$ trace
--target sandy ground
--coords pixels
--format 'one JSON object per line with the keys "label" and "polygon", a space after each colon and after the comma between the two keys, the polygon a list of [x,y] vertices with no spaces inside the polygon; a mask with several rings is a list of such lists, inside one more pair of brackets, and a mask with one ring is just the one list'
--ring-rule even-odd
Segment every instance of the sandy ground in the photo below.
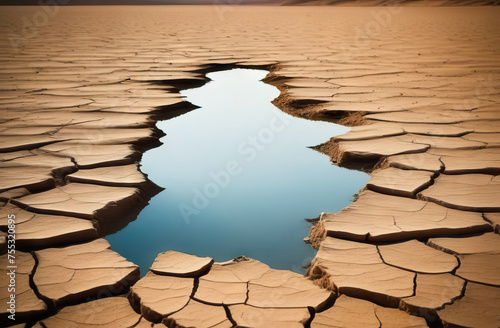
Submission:
{"label": "sandy ground", "polygon": [[[16,321],[9,320],[7,310],[1,310],[1,325],[26,322],[37,327],[152,327],[194,327],[381,327],[494,327],[500,325],[500,228],[500,99],[499,94],[500,8],[419,8],[247,7],[214,5],[185,7],[8,7],[0,11],[0,106],[2,113],[0,120],[0,226],[6,239],[10,223],[16,234]],[[342,122],[353,127],[351,131],[317,147],[341,165],[369,170],[373,178],[351,206],[336,214],[323,213],[310,232],[311,243],[319,249],[306,277],[273,269],[258,261],[242,259],[222,265],[212,261],[168,252],[159,256],[153,270],[139,281],[138,267],[111,250],[102,236],[127,224],[158,189],[136,169],[143,152],[159,143],[155,120],[176,116],[194,108],[180,99],[179,89],[204,84],[206,72],[239,66],[271,69],[266,81],[278,86],[283,94],[274,102],[282,109],[296,116]],[[0,299],[9,300],[8,281],[2,278]],[[0,257],[1,271],[8,271],[9,259],[6,253]]]}

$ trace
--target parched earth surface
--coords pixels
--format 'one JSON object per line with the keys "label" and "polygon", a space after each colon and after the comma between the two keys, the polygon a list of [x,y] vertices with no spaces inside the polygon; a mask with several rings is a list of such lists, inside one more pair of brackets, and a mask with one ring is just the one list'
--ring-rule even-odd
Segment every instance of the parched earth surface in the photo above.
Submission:
{"label": "parched earth surface", "polygon": [[[1,9],[0,95],[0,227],[2,236],[0,325],[20,327],[395,327],[500,327],[500,33],[499,8],[337,8],[245,7],[216,5],[203,7],[10,7]],[[155,128],[155,121],[180,115],[195,108],[180,97],[179,90],[204,84],[207,72],[236,67],[253,67],[270,69],[266,82],[278,86],[283,93],[274,103],[287,113],[304,118],[333,121],[353,127],[349,132],[316,147],[339,165],[369,171],[373,177],[351,205],[338,213],[323,213],[311,229],[310,242],[319,249],[306,276],[270,268],[267,264],[243,257],[224,263],[165,250],[141,280],[138,267],[110,249],[103,237],[126,226],[160,189],[140,172],[139,163],[143,152],[158,145],[163,132]],[[16,251],[16,322],[7,318],[8,281],[7,231],[10,217],[15,216]]]}

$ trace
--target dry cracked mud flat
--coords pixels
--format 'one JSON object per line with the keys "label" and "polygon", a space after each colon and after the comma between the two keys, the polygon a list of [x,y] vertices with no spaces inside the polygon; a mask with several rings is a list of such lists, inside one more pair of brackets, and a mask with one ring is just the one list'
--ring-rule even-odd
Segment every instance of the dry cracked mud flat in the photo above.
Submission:
{"label": "dry cracked mud flat", "polygon": [[[390,327],[500,327],[500,33],[499,8],[320,8],[208,6],[204,7],[63,7],[43,21],[40,7],[1,8],[0,97],[0,227],[2,232],[0,325],[19,327]],[[336,121],[352,127],[351,131],[317,147],[339,165],[370,171],[372,179],[351,205],[338,213],[323,213],[311,230],[310,241],[319,250],[306,276],[274,269],[258,261],[242,257],[226,263],[165,250],[141,280],[138,267],[110,249],[102,237],[127,225],[159,189],[138,170],[142,152],[158,145],[162,132],[154,127],[157,120],[173,117],[194,109],[178,94],[180,89],[205,84],[207,72],[236,67],[257,67],[271,70],[266,81],[279,87],[283,94],[274,102],[284,111],[303,118]],[[16,322],[7,319],[7,240],[8,216],[16,215]]]}

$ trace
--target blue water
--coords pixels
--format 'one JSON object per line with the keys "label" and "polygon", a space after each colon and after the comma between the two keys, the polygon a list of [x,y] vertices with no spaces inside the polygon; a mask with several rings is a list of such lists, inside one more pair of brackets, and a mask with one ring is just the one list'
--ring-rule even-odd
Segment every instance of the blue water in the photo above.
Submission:
{"label": "blue water", "polygon": [[350,203],[354,194],[368,182],[368,174],[337,167],[331,164],[328,157],[309,148],[329,140],[333,136],[347,132],[348,128],[336,124],[295,118],[278,109],[270,102],[280,94],[278,89],[260,81],[269,72],[261,70],[237,69],[207,74],[212,81],[199,88],[182,91],[187,100],[201,108],[157,124],[167,134],[162,140],[163,145],[144,154],[141,169],[152,181],[166,189],[155,197],[134,222],[115,234],[106,237],[114,250],[141,267],[141,271],[144,275],[158,253],[168,250],[174,250],[201,256],[211,256],[217,261],[226,261],[242,254],[257,259],[277,269],[287,269],[303,273],[302,266],[310,262],[316,251],[302,241],[311,226],[303,219],[317,217],[322,212],[337,212]]}

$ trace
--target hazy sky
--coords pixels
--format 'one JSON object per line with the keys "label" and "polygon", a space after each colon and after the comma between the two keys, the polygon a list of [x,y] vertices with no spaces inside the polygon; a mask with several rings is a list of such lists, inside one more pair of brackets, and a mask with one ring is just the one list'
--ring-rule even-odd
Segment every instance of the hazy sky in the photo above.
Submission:
{"label": "hazy sky", "polygon": [[[188,4],[205,4],[209,5],[216,4],[226,4],[230,5],[247,4],[279,4],[284,0],[69,0],[66,5],[89,5],[112,4],[143,4],[147,5],[154,4],[175,4],[179,5]],[[50,3],[50,0],[0,0],[0,5],[39,5],[39,3]]]}

